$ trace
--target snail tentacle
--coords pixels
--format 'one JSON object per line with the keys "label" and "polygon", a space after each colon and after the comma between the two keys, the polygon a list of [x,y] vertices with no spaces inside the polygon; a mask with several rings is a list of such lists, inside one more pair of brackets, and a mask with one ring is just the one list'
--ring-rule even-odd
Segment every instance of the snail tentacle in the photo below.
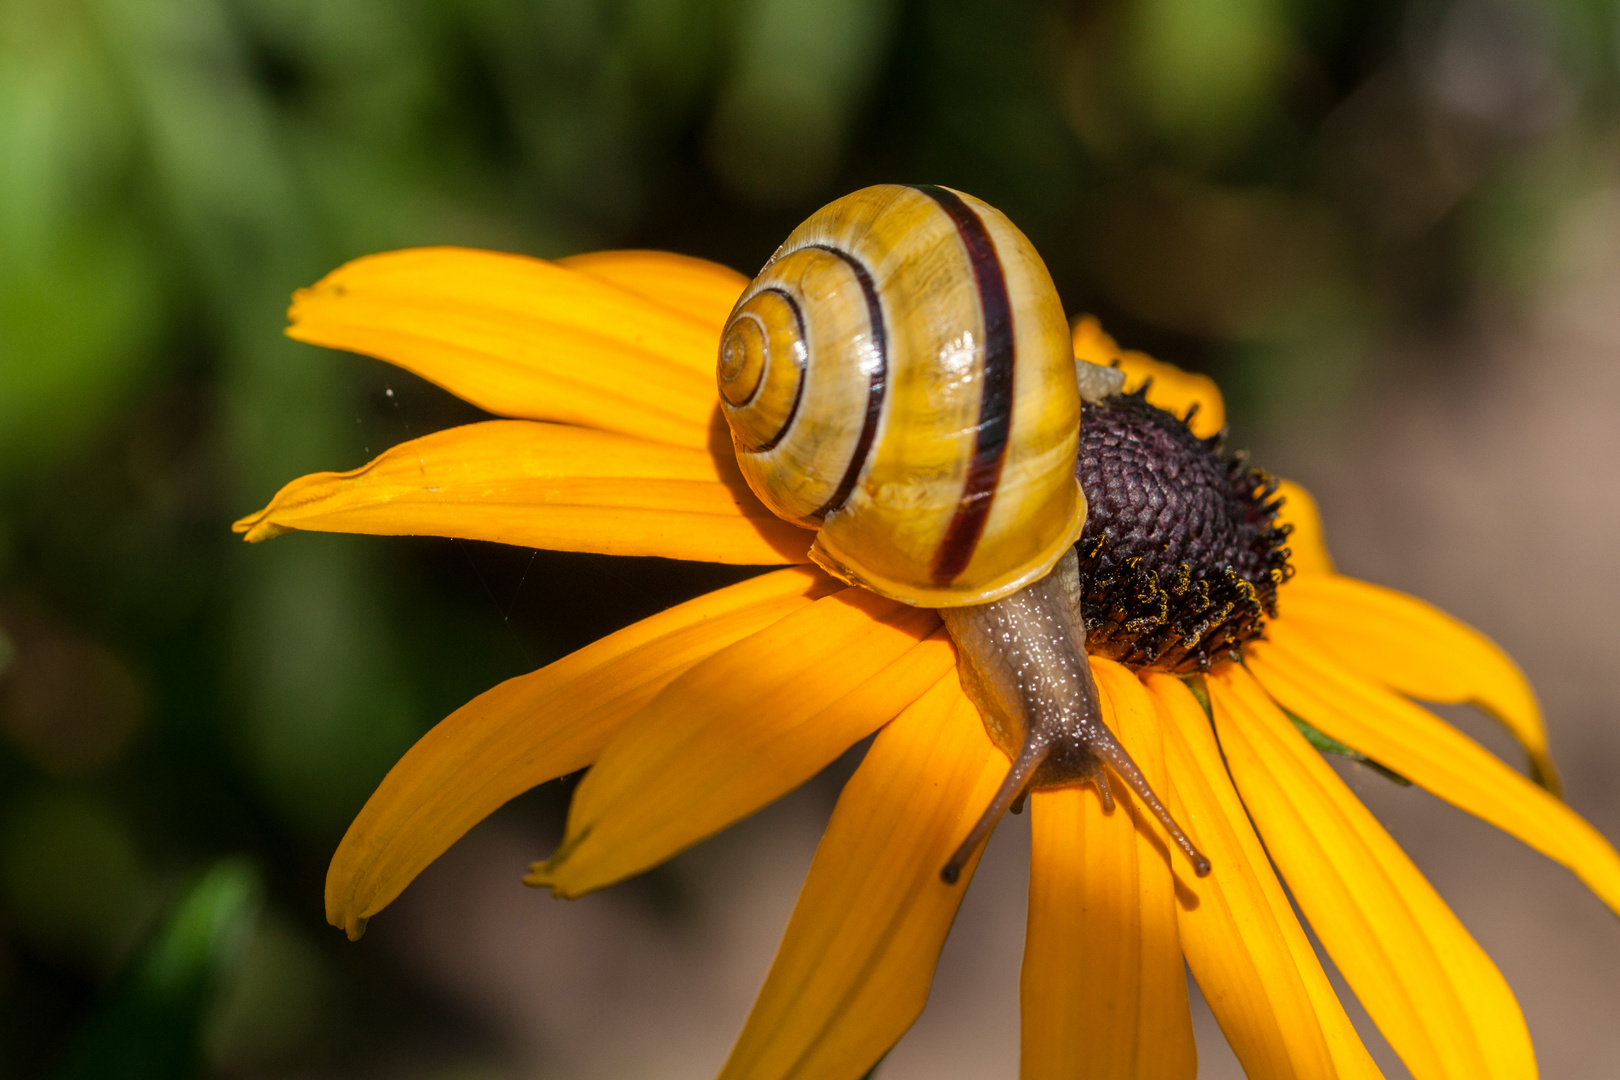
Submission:
{"label": "snail tentacle", "polygon": [[[1197,876],[1206,876],[1210,870],[1209,860],[1201,854],[1158,797],[1136,763],[1105,726],[1100,728],[1106,737],[1092,742],[1088,748],[1111,768],[1141,800],[1191,862]],[[1104,793],[1103,799],[1105,811],[1111,812],[1111,801],[1104,782],[1098,786]]]}
{"label": "snail tentacle", "polygon": [[1030,780],[1043,763],[1050,750],[1049,744],[1032,741],[1026,743],[1024,748],[1013,762],[994,798],[941,871],[941,880],[948,885],[956,885],[962,870],[985,840],[1002,815],[1015,803],[1020,802],[1025,798]]}
{"label": "snail tentacle", "polygon": [[1089,779],[1097,789],[1104,814],[1111,815],[1114,811],[1115,801],[1111,785],[1108,780],[1106,772],[1100,770]]}

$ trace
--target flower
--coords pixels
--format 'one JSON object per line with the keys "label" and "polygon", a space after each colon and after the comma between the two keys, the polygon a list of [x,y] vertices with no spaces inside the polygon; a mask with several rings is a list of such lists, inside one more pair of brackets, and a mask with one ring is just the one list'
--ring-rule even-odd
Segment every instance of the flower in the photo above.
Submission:
{"label": "flower", "polygon": [[[965,885],[943,884],[939,873],[1008,768],[959,684],[953,650],[936,614],[846,586],[805,563],[806,533],[771,516],[741,482],[715,403],[712,368],[721,327],[745,280],[713,263],[653,252],[610,252],[551,262],[464,249],[422,249],[361,258],[294,298],[291,337],[388,359],[503,417],[410,440],[355,471],[304,476],[234,528],[254,542],[292,529],[453,536],[564,550],[787,566],[677,606],[482,694],[436,726],[391,771],[345,835],[328,872],[327,917],[353,936],[472,825],[527,788],[590,766],[573,799],[563,844],[527,878],[569,898],[626,878],[723,829],[802,783],[862,738],[877,736],[837,803],[771,971],[722,1076],[860,1078],[917,1017]],[[1620,911],[1620,855],[1559,799],[1538,706],[1520,671],[1485,637],[1419,600],[1335,573],[1310,495],[1279,482],[1293,576],[1279,573],[1263,634],[1192,676],[1091,656],[1106,720],[1216,869],[1201,879],[1173,857],[1163,827],[1130,798],[1109,815],[1091,786],[1032,795],[1032,863],[1022,991],[1024,1076],[1191,1077],[1196,1069],[1183,957],[1251,1078],[1377,1076],[1294,913],[1289,894],[1387,1039],[1419,1080],[1534,1077],[1527,1026],[1503,977],[1424,878],[1316,750],[1351,752],[1502,828],[1571,870]],[[1205,439],[1223,428],[1223,401],[1211,381],[1117,348],[1092,319],[1074,329],[1076,355],[1125,369],[1128,387]],[[1527,752],[1534,783],[1413,701],[1474,703],[1508,727]]]}

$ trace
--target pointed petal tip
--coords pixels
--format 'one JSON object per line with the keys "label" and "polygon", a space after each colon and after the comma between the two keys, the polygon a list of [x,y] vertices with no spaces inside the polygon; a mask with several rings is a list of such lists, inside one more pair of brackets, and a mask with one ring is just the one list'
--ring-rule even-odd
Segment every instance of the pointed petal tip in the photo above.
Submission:
{"label": "pointed petal tip", "polygon": [[277,524],[269,519],[269,507],[265,509],[242,518],[231,524],[232,533],[242,534],[245,542],[254,543],[265,541],[295,530]]}
{"label": "pointed petal tip", "polygon": [[575,835],[566,834],[553,852],[548,858],[531,863],[528,872],[522,880],[525,885],[535,888],[549,888],[555,898],[574,899],[603,887],[608,883],[580,885],[577,881],[571,885],[562,881],[569,858],[592,831],[593,826],[588,825]]}
{"label": "pointed petal tip", "polygon": [[376,914],[375,909],[366,915],[358,914],[363,908],[352,892],[345,889],[345,883],[335,876],[333,870],[329,868],[325,886],[325,913],[328,924],[343,931],[349,941],[358,941],[363,935],[371,916]]}
{"label": "pointed petal tip", "polygon": [[559,881],[558,868],[553,865],[554,859],[531,863],[528,873],[520,880],[525,886],[536,889],[548,889],[553,899],[566,900],[576,900],[594,890],[600,886],[592,886],[584,888],[570,888]]}

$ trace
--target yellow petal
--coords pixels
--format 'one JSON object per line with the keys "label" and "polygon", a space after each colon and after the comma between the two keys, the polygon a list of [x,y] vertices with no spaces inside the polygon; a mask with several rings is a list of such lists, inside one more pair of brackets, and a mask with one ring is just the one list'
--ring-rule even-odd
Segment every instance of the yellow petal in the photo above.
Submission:
{"label": "yellow petal", "polygon": [[1620,857],[1608,841],[1558,799],[1508,767],[1474,741],[1414,703],[1351,672],[1296,631],[1285,618],[1268,625],[1269,640],[1250,644],[1249,669],[1277,702],[1323,732],[1383,764],[1445,800],[1493,824],[1574,871],[1606,904],[1620,913]]}
{"label": "yellow petal", "polygon": [[1105,333],[1095,316],[1083,315],[1074,322],[1072,333],[1073,348],[1077,359],[1097,364],[1117,366],[1127,374],[1124,392],[1133,392],[1151,380],[1147,393],[1149,403],[1183,418],[1196,409],[1187,425],[1196,436],[1207,438],[1219,433],[1225,425],[1224,401],[1215,382],[1206,376],[1186,372],[1174,365],[1157,360],[1141,352],[1121,350],[1112,337]]}
{"label": "yellow petal", "polygon": [[813,534],[776,518],[749,491],[731,458],[577,427],[521,421],[493,421],[441,431],[397,446],[350,473],[316,473],[288,483],[264,510],[234,523],[251,543],[291,530],[451,536],[557,550],[666,557],[748,565],[805,562]]}
{"label": "yellow petal", "polygon": [[358,938],[366,920],[393,900],[417,874],[478,822],[513,797],[537,785],[589,765],[624,722],[681,672],[725,647],[809,605],[820,596],[844,586],[809,567],[777,571],[703,596],[630,626],[533,673],[504,682],[456,711],[426,734],[389,773],[352,824],[331,861],[325,896],[329,921]]}
{"label": "yellow petal", "polygon": [[1009,765],[989,740],[978,715],[951,671],[880,733],[838,801],[768,978],[721,1075],[723,1080],[858,1080],[897,1042],[923,1008],[939,953],[977,860],[970,862],[956,886],[944,885],[939,872],[994,795]]}
{"label": "yellow petal", "polygon": [[730,444],[723,436],[716,444],[717,391],[713,380],[719,339],[714,326],[593,275],[527,257],[455,248],[421,248],[369,256],[350,262],[294,296],[287,333],[298,340],[362,353],[395,363],[498,415],[565,422],[695,448]]}
{"label": "yellow petal", "polygon": [[1297,575],[1309,575],[1330,574],[1334,572],[1334,563],[1325,545],[1322,526],[1316,502],[1306,489],[1291,481],[1279,479],[1277,493],[1284,500],[1278,514],[1278,523],[1293,526],[1286,543],[1290,553],[1289,562]]}
{"label": "yellow petal", "polygon": [[1176,817],[1211,861],[1212,873],[1201,880],[1177,871],[1178,890],[1185,898],[1178,908],[1181,940],[1186,959],[1228,1041],[1251,1080],[1313,1080],[1380,1076],[1334,993],[1250,825],[1243,805],[1232,787],[1206,715],[1191,691],[1174,676],[1150,673],[1145,680],[1154,697],[1163,726],[1167,768],[1172,778],[1169,802]]}
{"label": "yellow petal", "polygon": [[1559,790],[1556,771],[1550,758],[1541,711],[1524,675],[1506,653],[1481,633],[1423,601],[1403,593],[1339,575],[1310,575],[1288,584],[1281,610],[1288,623],[1356,673],[1410,696],[1440,703],[1471,703],[1491,714],[1512,732],[1529,753],[1533,775],[1554,793]]}
{"label": "yellow petal", "polygon": [[934,611],[916,608],[852,587],[829,596],[714,655],[670,684],[624,727],[574,793],[563,843],[549,861],[535,866],[527,882],[573,898],[651,867],[749,814],[803,783],[854,743],[886,723],[954,667],[954,654]]}
{"label": "yellow petal", "polygon": [[[1167,843],[1154,818],[1124,794],[1115,813],[1105,815],[1095,788],[1089,786],[1038,792],[1031,798],[1032,848],[1028,922],[1020,995],[1022,1020],[1021,1079],[1174,1080],[1196,1076],[1197,1065]],[[1134,676],[1117,664],[1098,658],[1091,661],[1101,692],[1105,722],[1125,746],[1157,792],[1168,791],[1163,761],[1161,728],[1151,698]]]}
{"label": "yellow petal", "polygon": [[1422,874],[1246,671],[1235,666],[1207,680],[1218,736],[1232,778],[1273,859],[1315,933],[1384,1035],[1417,1080],[1535,1080],[1536,1064],[1524,1018],[1505,980]]}
{"label": "yellow petal", "polygon": [[748,278],[722,265],[697,258],[661,251],[620,250],[582,254],[556,260],[558,265],[596,277],[688,316],[713,329],[716,342],[736,301],[748,283]]}

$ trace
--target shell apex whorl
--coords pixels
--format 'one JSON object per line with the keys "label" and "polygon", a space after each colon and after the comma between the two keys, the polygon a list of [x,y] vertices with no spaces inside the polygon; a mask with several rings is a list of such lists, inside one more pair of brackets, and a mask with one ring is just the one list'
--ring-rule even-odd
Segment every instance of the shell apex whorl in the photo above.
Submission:
{"label": "shell apex whorl", "polygon": [[739,465],[750,487],[777,516],[817,531],[810,558],[842,579],[917,606],[947,607],[990,602],[1044,576],[1081,533],[1086,505],[1074,473],[1081,411],[1068,327],[1051,277],[1030,243],[1004,215],[978,200],[943,187],[884,185],[859,190],[822,208],[794,230],[741,296],[722,335],[717,378]]}

